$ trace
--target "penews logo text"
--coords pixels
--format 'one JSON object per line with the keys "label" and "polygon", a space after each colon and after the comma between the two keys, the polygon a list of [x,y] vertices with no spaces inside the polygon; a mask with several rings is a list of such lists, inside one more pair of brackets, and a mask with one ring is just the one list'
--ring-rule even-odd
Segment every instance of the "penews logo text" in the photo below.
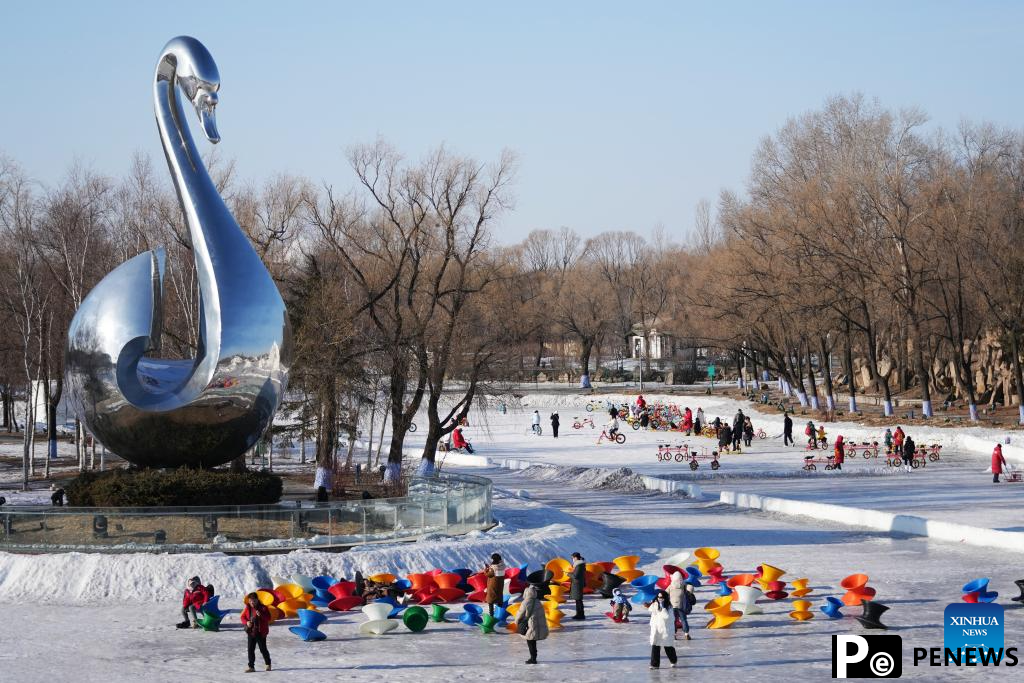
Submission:
{"label": "penews logo text", "polygon": [[926,659],[929,666],[1013,666],[1017,665],[1016,648],[1005,648],[1004,623],[1004,607],[993,603],[953,603],[946,607],[944,613],[944,653],[937,648],[914,648],[914,665]]}

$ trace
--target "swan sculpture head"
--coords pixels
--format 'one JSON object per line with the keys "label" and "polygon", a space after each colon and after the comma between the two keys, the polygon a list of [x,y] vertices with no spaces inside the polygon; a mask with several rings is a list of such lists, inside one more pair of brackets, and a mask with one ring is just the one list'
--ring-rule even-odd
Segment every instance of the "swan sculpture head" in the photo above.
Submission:
{"label": "swan sculpture head", "polygon": [[215,111],[218,100],[218,91],[220,87],[220,77],[216,64],[208,50],[196,39],[186,36],[181,36],[171,40],[165,47],[157,69],[157,80],[166,80],[179,87],[184,95],[192,104],[208,141],[215,144],[221,140],[216,126]]}
{"label": "swan sculpture head", "polygon": [[189,129],[183,101],[188,100],[209,143],[220,141],[215,115],[220,85],[220,74],[210,52],[195,38],[180,36],[167,43],[158,60],[153,87],[157,127],[170,172],[189,230],[200,293],[198,349],[192,359],[161,360],[152,356],[161,347],[163,250],[140,253],[108,274],[86,297],[71,322],[65,366],[69,392],[75,411],[95,437],[111,451],[136,464],[161,467],[185,465],[214,466],[231,460],[252,448],[269,425],[285,392],[291,349],[287,312],[274,281],[220,196],[203,163]]}

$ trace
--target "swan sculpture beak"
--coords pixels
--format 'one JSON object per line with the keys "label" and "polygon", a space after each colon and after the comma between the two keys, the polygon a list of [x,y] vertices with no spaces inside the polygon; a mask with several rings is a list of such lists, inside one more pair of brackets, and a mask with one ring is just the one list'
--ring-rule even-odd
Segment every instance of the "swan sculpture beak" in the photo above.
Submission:
{"label": "swan sculpture beak", "polygon": [[193,101],[201,125],[208,141],[214,144],[218,143],[220,139],[216,124],[215,109],[219,99],[215,91],[199,88]]}

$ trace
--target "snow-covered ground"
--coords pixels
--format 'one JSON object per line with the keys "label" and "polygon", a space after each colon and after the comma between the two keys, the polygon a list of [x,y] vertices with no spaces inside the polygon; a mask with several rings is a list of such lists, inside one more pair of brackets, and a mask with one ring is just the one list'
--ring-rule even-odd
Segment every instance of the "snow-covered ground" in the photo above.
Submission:
{"label": "snow-covered ground", "polygon": [[[657,461],[658,442],[712,447],[710,440],[626,429],[626,445],[594,444],[604,415],[584,412],[581,396],[536,394],[504,413],[473,412],[466,432],[481,456],[555,465],[522,471],[493,467],[465,468],[495,481],[497,529],[460,538],[432,537],[413,543],[367,546],[341,555],[304,551],[281,555],[230,557],[219,555],[0,555],[0,597],[14,631],[0,650],[1,680],[170,681],[199,676],[221,680],[243,680],[244,638],[233,612],[221,633],[174,630],[182,581],[195,573],[216,586],[224,607],[237,609],[243,593],[290,573],[343,575],[388,570],[403,574],[435,568],[480,567],[491,552],[501,552],[511,564],[529,563],[534,569],[553,557],[580,551],[592,562],[635,553],[643,570],[658,574],[665,561],[682,562],[697,546],[719,547],[726,575],[751,571],[762,561],[786,569],[786,579],[809,577],[815,619],[800,624],[788,617],[792,601],[766,602],[764,615],[743,618],[727,631],[706,631],[702,604],[713,596],[714,587],[698,588],[699,604],[691,618],[694,640],[679,643],[681,670],[652,673],[650,679],[702,676],[714,681],[830,679],[832,633],[865,633],[854,619],[826,621],[817,609],[827,595],[840,595],[839,580],[852,573],[867,572],[881,602],[891,607],[883,619],[904,641],[904,677],[957,679],[980,675],[1014,676],[1014,671],[912,667],[912,647],[942,647],[942,612],[947,604],[960,600],[960,586],[975,577],[988,576],[1006,608],[1006,645],[1015,647],[1024,632],[1024,610],[1007,599],[1017,593],[1012,581],[1024,578],[1020,553],[891,534],[818,519],[748,510],[718,503],[716,492],[730,490],[906,513],[1012,531],[1024,528],[1019,502],[1024,484],[991,484],[987,449],[1004,435],[980,429],[910,431],[919,443],[944,443],[942,461],[909,473],[891,471],[858,457],[840,472],[802,472],[803,449],[781,447],[781,416],[753,414],[754,422],[770,434],[745,454],[724,457],[722,469],[713,474],[704,462],[696,474],[680,464]],[[631,624],[616,625],[603,617],[604,603],[588,598],[589,621],[571,623],[540,645],[540,667],[524,667],[525,646],[517,636],[480,634],[457,623],[431,624],[421,635],[400,630],[380,638],[360,637],[356,630],[361,614],[330,614],[324,643],[302,643],[281,624],[273,626],[269,644],[278,674],[309,679],[375,681],[617,679],[647,674],[648,628],[642,607]],[[641,489],[636,473],[695,481],[707,494],[702,500]],[[730,419],[740,403],[715,396],[675,400]],[[881,435],[876,429],[841,423],[826,426],[831,438],[840,433],[858,441]],[[529,415],[540,409],[545,436],[528,436]],[[551,439],[548,415],[557,408],[564,424],[559,440]],[[599,429],[572,430],[573,416],[595,416]],[[419,431],[406,443],[411,453],[423,440]],[[631,469],[609,474],[583,468]]]}

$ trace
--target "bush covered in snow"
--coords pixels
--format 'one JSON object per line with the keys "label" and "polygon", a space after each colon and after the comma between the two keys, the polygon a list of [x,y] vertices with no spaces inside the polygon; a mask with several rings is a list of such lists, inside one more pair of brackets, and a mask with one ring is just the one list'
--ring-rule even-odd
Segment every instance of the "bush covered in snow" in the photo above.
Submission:
{"label": "bush covered in snow", "polygon": [[113,470],[101,473],[85,472],[65,487],[70,505],[78,507],[122,507],[244,505],[273,504],[280,500],[284,484],[280,477],[268,473],[254,472],[237,473],[225,471],[180,468],[175,470]]}

